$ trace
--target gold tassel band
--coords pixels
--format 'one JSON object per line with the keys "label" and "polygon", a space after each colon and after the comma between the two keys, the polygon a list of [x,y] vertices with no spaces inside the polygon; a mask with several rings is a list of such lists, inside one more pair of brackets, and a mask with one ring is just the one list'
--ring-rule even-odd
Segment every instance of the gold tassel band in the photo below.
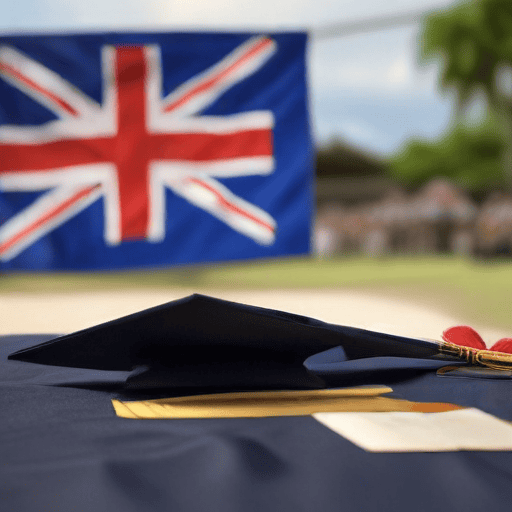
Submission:
{"label": "gold tassel band", "polygon": [[461,346],[448,342],[440,342],[439,349],[440,354],[451,356],[466,361],[470,364],[483,366],[497,370],[512,370],[512,354],[511,354],[488,350],[479,350],[471,347]]}

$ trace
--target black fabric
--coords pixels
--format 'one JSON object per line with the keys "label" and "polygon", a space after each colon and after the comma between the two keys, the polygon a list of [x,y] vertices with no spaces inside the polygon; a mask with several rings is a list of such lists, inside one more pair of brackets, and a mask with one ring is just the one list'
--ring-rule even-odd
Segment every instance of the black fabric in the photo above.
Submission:
{"label": "black fabric", "polygon": [[210,392],[213,387],[216,391],[229,390],[296,389],[318,389],[326,387],[326,382],[318,376],[310,372],[301,364],[291,364],[287,361],[270,361],[268,356],[262,360],[256,357],[252,360],[246,358],[241,360],[219,361],[212,355],[211,360],[176,366],[172,368],[153,364],[149,367],[140,367],[129,374],[124,387],[128,390],[183,389]]}
{"label": "black fabric", "polygon": [[[265,419],[169,420],[131,420],[116,417],[110,399],[127,396],[123,386],[128,372],[88,370],[32,364],[7,359],[8,354],[48,340],[50,336],[0,337],[0,510],[8,512],[76,511],[85,512],[204,512],[276,511],[283,512],[385,512],[478,511],[509,512],[512,501],[512,452],[466,452],[419,454],[368,454],[310,417],[285,417]],[[423,371],[409,378],[398,372],[396,382],[388,371],[395,397],[425,401],[444,401],[476,407],[512,421],[511,381],[437,377],[434,371]]]}
{"label": "black fabric", "polygon": [[406,380],[429,371],[434,371],[447,366],[464,367],[468,364],[464,361],[457,361],[438,355],[434,357],[423,358],[385,356],[373,356],[370,351],[367,357],[349,360],[343,347],[336,347],[327,351],[311,356],[305,360],[304,365],[310,372],[323,380],[326,386],[334,387],[339,386],[374,384],[384,384]]}

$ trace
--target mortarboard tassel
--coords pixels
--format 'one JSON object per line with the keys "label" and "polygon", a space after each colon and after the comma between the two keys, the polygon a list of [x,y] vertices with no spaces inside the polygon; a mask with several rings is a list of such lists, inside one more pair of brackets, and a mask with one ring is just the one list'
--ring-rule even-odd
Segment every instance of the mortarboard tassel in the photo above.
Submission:
{"label": "mortarboard tassel", "polygon": [[442,337],[445,343],[441,345],[441,352],[446,354],[453,355],[457,354],[472,364],[477,364],[489,367],[494,369],[509,370],[512,368],[512,338],[503,338],[498,341],[489,349],[479,334],[473,328],[463,325],[449,328],[443,332]]}
{"label": "mortarboard tassel", "polygon": [[444,341],[461,346],[471,347],[480,350],[487,350],[505,353],[512,353],[512,338],[503,338],[498,341],[489,349],[487,349],[486,344],[478,333],[473,328],[463,325],[452,327],[444,331],[442,337]]}

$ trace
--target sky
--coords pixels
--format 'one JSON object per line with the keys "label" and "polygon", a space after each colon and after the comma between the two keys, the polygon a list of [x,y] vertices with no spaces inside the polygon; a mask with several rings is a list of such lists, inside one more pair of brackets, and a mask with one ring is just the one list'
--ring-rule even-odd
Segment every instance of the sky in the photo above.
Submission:
{"label": "sky", "polygon": [[334,23],[344,23],[414,11],[429,11],[454,5],[454,0],[261,0],[254,2],[243,0],[46,0],[15,0],[2,2],[0,8],[0,33],[63,31],[132,30],[260,30],[267,32],[286,30],[307,30],[310,35],[307,58],[310,110],[313,135],[317,144],[326,144],[334,139],[340,139],[378,156],[388,155],[400,149],[407,140],[419,137],[434,138],[448,129],[453,109],[453,99],[448,95],[440,92],[437,85],[438,67],[436,63],[421,67],[418,62],[419,24],[341,37],[321,38],[321,29]]}

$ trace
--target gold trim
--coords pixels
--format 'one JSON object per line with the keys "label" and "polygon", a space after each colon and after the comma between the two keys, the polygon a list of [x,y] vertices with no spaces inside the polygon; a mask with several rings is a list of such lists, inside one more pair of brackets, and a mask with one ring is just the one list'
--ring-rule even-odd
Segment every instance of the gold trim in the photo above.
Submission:
{"label": "gold trim", "polygon": [[448,342],[442,342],[439,346],[439,350],[440,354],[456,357],[466,361],[472,365],[479,365],[498,370],[512,370],[512,354],[511,354],[488,350],[479,350],[471,347],[461,346]]}
{"label": "gold trim", "polygon": [[512,354],[497,352],[495,351],[481,350],[476,353],[476,359],[477,363],[490,368],[498,370],[512,370]]}
{"label": "gold trim", "polygon": [[458,358],[466,361],[470,364],[476,364],[476,360],[475,356],[478,351],[476,349],[469,347],[457,345],[449,342],[441,342],[439,346],[439,350],[440,354]]}
{"label": "gold trim", "polygon": [[130,402],[112,401],[117,416],[132,419],[170,419],[205,418],[245,418],[283,416],[300,416],[323,412],[443,412],[461,408],[455,405],[440,403],[419,403],[379,396],[391,392],[391,388],[381,386],[379,387],[369,387],[303,391],[283,391],[232,393],[195,396]]}
{"label": "gold trim", "polygon": [[456,370],[461,367],[459,366],[445,366],[443,367],[438,369],[436,373],[438,375],[443,375],[452,371]]}

